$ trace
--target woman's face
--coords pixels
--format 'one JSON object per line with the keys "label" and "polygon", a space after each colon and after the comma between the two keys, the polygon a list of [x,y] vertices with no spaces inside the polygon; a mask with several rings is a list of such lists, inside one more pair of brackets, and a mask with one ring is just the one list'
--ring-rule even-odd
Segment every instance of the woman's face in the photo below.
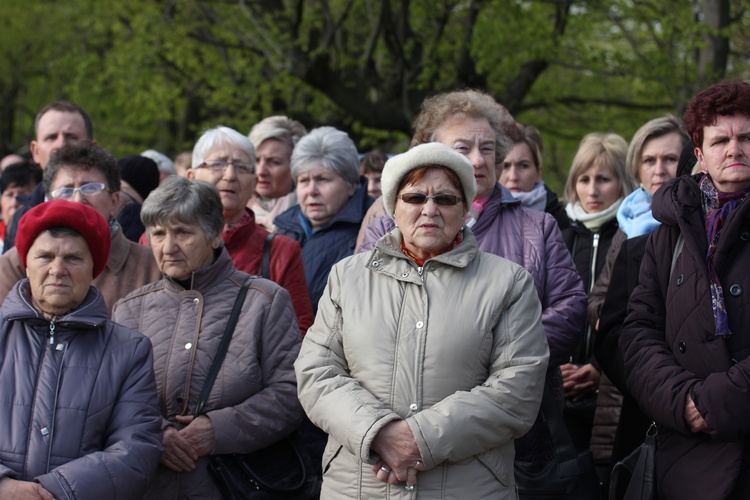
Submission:
{"label": "woman's face", "polygon": [[343,177],[333,170],[322,166],[316,166],[298,175],[296,182],[296,192],[302,212],[309,221],[314,229],[319,229],[332,220],[344,206],[354,193],[356,188],[348,184]]}
{"label": "woman's face", "polygon": [[676,176],[679,159],[683,146],[682,136],[676,132],[647,140],[642,149],[639,167],[639,178],[644,189],[652,196],[662,185]]}
{"label": "woman's face", "polygon": [[512,192],[530,192],[541,179],[541,169],[536,166],[534,160],[531,149],[527,143],[523,142],[516,144],[503,162],[498,181]]}
{"label": "woman's face", "polygon": [[290,152],[288,146],[280,140],[274,139],[267,139],[261,143],[255,151],[256,159],[256,182],[255,193],[265,200],[275,199],[289,194],[294,187],[290,167]]}
{"label": "woman's face", "polygon": [[467,157],[474,167],[474,174],[477,184],[477,192],[476,197],[480,198],[491,193],[497,181],[495,168],[496,164],[496,135],[486,118],[455,118],[447,121],[437,128],[434,135],[436,141],[448,146]]}
{"label": "woman's face", "polygon": [[3,192],[0,198],[0,212],[4,221],[9,225],[11,222],[16,211],[21,205],[17,200],[17,196],[29,194],[33,191],[35,185],[31,183],[24,186],[20,186],[15,183],[11,183]]}
{"label": "woman's face", "polygon": [[467,211],[463,202],[449,206],[435,204],[434,200],[429,200],[424,204],[409,204],[400,199],[400,195],[410,193],[418,193],[430,196],[444,194],[462,197],[463,193],[452,184],[448,176],[443,169],[430,169],[422,179],[413,184],[408,184],[399,191],[394,210],[394,220],[402,233],[405,247],[413,254],[424,261],[446,251],[454,242],[458,233],[462,228]]}
{"label": "woman's face", "polygon": [[620,196],[620,183],[614,171],[610,168],[594,163],[590,167],[579,174],[576,180],[575,187],[578,200],[581,204],[585,212],[592,214],[604,211],[617,201]]}
{"label": "woman's face", "polygon": [[[193,168],[187,171],[188,179],[205,181],[215,185],[219,190],[222,202],[224,219],[229,224],[238,222],[244,213],[246,205],[255,190],[255,174],[238,172],[232,164],[223,170],[213,171],[208,168]],[[240,148],[220,143],[205,156],[204,163],[219,160],[230,162],[235,162],[251,163],[251,158],[249,154]]]}
{"label": "woman's face", "polygon": [[213,252],[220,244],[221,236],[217,236],[214,240],[209,240],[201,227],[196,224],[187,224],[177,221],[172,221],[146,228],[152,250],[157,263],[162,273],[171,278],[178,280],[189,280],[191,273],[212,264],[213,259]]}

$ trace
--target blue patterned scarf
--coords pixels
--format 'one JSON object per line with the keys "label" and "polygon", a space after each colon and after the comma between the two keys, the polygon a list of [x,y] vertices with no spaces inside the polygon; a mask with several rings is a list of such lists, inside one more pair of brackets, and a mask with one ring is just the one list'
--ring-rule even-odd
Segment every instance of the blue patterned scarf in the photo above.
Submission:
{"label": "blue patterned scarf", "polygon": [[716,327],[716,336],[728,336],[732,333],[728,326],[728,318],[724,300],[723,289],[714,267],[714,257],[723,226],[730,213],[742,203],[748,194],[748,190],[729,193],[719,192],[714,185],[710,176],[706,173],[700,181],[700,189],[702,193],[702,200],[703,210],[706,217],[705,227],[707,236],[708,248],[707,254],[705,259],[710,280],[710,288],[714,318]]}

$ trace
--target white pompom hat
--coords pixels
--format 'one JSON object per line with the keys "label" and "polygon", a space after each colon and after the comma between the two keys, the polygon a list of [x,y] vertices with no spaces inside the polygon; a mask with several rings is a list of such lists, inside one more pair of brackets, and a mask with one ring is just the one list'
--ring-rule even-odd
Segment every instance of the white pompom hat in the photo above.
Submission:
{"label": "white pompom hat", "polygon": [[382,172],[381,183],[383,201],[386,212],[393,217],[399,183],[408,173],[422,166],[443,166],[454,172],[460,180],[467,206],[470,206],[476,194],[477,189],[473,166],[467,158],[449,147],[437,142],[432,142],[416,146],[404,153],[393,157],[387,161]]}

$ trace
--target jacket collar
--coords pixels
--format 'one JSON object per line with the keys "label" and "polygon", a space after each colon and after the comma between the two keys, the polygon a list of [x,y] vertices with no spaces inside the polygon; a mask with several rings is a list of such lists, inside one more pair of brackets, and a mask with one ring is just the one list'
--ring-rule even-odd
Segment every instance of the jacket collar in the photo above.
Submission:
{"label": "jacket collar", "polygon": [[193,272],[190,279],[191,285],[187,290],[169,277],[165,277],[166,288],[175,293],[180,293],[189,290],[194,290],[204,294],[229,277],[235,270],[234,266],[225,246],[222,245],[218,251],[218,255],[212,264],[206,267]]}
{"label": "jacket collar", "polygon": [[115,235],[112,240],[110,254],[107,261],[106,266],[113,275],[117,276],[125,264],[129,254],[131,244],[136,244],[129,241],[123,233],[122,227],[118,227]]}
{"label": "jacket collar", "polygon": [[[54,322],[58,325],[73,327],[96,327],[106,322],[109,318],[106,306],[99,290],[91,285],[87,294],[83,301],[75,308],[59,318]],[[2,305],[4,319],[8,321],[13,320],[48,322],[40,312],[32,305],[29,280],[24,279],[17,282],[11,290]]]}
{"label": "jacket collar", "polygon": [[[410,281],[418,281],[418,278],[405,271],[405,265],[414,268],[418,266],[400,250],[400,245],[403,238],[402,233],[396,228],[382,237],[376,244],[375,248],[370,252],[365,266],[376,272],[382,272],[395,278]],[[425,262],[424,268],[430,268],[441,265],[445,265],[457,268],[466,268],[478,254],[478,246],[476,238],[469,228],[463,228],[463,241],[450,251],[432,258]]]}

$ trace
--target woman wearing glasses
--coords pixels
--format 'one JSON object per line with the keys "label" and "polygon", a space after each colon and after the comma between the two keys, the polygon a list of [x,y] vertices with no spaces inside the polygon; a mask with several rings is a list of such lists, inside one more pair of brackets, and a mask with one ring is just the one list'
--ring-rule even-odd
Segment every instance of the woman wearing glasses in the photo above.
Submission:
{"label": "woman wearing glasses", "polygon": [[[100,290],[110,313],[115,303],[135,289],[159,279],[161,274],[149,249],[128,240],[124,235],[121,227],[115,218],[120,196],[120,173],[115,158],[101,146],[89,141],[83,141],[63,147],[53,153],[44,171],[43,184],[46,197],[50,199],[63,199],[88,205],[93,208],[108,221],[112,238],[112,245],[107,263],[101,274],[91,283]],[[12,249],[0,258],[0,300],[4,299],[16,281],[27,277],[16,250]]]}
{"label": "woman wearing glasses", "polygon": [[422,144],[388,161],[382,174],[383,205],[399,227],[381,238],[373,251],[348,258],[333,266],[314,324],[309,331],[295,365],[301,402],[311,420],[330,435],[322,463],[325,471],[321,498],[517,498],[513,482],[514,439],[523,435],[534,421],[541,399],[549,353],[541,320],[541,306],[531,275],[516,263],[479,251],[476,239],[464,222],[477,190],[472,163],[442,143]]}
{"label": "woman wearing glasses", "polygon": [[[256,180],[254,148],[248,137],[228,127],[220,126],[205,131],[193,148],[192,168],[187,171],[187,179],[205,181],[216,186],[220,192],[225,223],[222,240],[236,268],[252,275],[261,274],[264,249],[269,232],[256,223],[254,212],[245,207],[255,191]],[[313,322],[313,314],[302,265],[300,246],[287,237],[276,236],[270,241],[269,276],[263,276],[283,286],[290,294],[302,335]]]}
{"label": "woman wearing glasses", "polygon": [[314,311],[324,289],[331,267],[341,259],[352,254],[358,231],[365,213],[374,200],[367,194],[367,179],[359,175],[359,160],[356,147],[346,133],[331,127],[321,127],[314,130],[299,140],[292,154],[291,169],[296,185],[296,192],[299,204],[282,213],[273,221],[278,233],[291,237],[301,244],[305,273]]}

